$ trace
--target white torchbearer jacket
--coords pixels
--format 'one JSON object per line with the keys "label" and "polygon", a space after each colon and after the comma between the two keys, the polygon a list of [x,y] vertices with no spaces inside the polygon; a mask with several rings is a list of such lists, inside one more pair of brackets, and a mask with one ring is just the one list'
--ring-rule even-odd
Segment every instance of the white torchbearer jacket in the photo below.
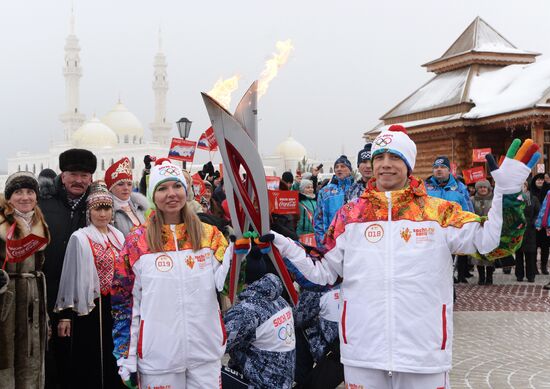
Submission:
{"label": "white torchbearer jacket", "polygon": [[216,296],[216,289],[222,290],[233,252],[233,245],[228,246],[225,239],[216,227],[203,224],[204,232],[200,250],[193,251],[183,223],[176,226],[164,226],[165,246],[163,252],[151,252],[146,243],[146,227],[142,226],[130,233],[115,268],[112,293],[114,355],[119,365],[131,372],[138,371],[147,374],[177,373],[206,362],[220,360],[225,351],[226,335]]}
{"label": "white torchbearer jacket", "polygon": [[524,226],[522,199],[517,194],[505,195],[497,187],[488,220],[483,223],[481,218],[473,213],[462,211],[458,204],[427,196],[424,186],[421,181],[411,178],[409,187],[399,191],[377,192],[372,181],[360,198],[343,206],[334,219],[325,239],[327,251],[323,260],[314,263],[297,243],[276,233],[274,243],[284,257],[288,258],[307,279],[318,284],[333,284],[339,276],[343,278],[341,287],[340,324],[341,358],[344,365],[391,371],[417,373],[436,373],[450,370],[452,359],[453,311],[453,253],[469,254],[478,252],[493,258],[510,254],[520,245]]}

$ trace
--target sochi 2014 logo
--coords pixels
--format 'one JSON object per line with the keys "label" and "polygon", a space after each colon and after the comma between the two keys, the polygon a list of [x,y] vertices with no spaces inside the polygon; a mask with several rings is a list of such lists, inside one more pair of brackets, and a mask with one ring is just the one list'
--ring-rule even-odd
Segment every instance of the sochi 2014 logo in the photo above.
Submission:
{"label": "sochi 2014 logo", "polygon": [[412,235],[411,230],[410,232],[409,228],[404,228],[406,229],[402,229],[400,233],[401,238],[406,242],[408,242],[410,239]]}

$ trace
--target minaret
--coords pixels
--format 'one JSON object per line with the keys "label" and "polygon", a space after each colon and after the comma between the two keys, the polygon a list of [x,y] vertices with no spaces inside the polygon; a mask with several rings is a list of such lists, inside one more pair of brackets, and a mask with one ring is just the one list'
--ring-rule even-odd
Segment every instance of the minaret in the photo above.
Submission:
{"label": "minaret", "polygon": [[172,127],[171,123],[167,122],[166,117],[166,97],[168,89],[167,73],[166,69],[167,67],[165,55],[162,51],[162,40],[160,28],[159,29],[159,39],[158,44],[159,48],[154,60],[154,79],[152,85],[155,96],[155,115],[154,120],[150,125],[152,132],[153,141],[157,142],[160,144],[168,144],[170,140],[170,131]]}
{"label": "minaret", "polygon": [[71,7],[70,31],[67,37],[65,47],[65,61],[63,71],[65,82],[66,105],[65,112],[59,117],[64,127],[64,141],[70,142],[72,134],[82,125],[85,120],[85,116],[79,111],[79,82],[82,75],[82,69],[79,55],[80,49],[78,39],[75,34],[75,21],[73,9]]}

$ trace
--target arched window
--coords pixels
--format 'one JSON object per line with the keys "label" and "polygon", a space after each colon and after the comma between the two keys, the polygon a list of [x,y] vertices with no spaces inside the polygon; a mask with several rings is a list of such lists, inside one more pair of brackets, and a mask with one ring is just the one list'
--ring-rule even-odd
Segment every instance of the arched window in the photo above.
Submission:
{"label": "arched window", "polygon": [[22,171],[21,170],[21,166],[19,164],[18,166],[18,172]]}
{"label": "arched window", "polygon": [[113,165],[114,164],[114,160],[115,159],[111,158],[110,163],[110,165]]}
{"label": "arched window", "polygon": [[128,144],[129,142],[129,135],[125,135],[124,138],[124,143]]}
{"label": "arched window", "polygon": [[25,164],[25,171],[29,171],[28,164]]}
{"label": "arched window", "polygon": [[137,142],[137,137],[135,134],[133,138],[133,143],[136,144]]}
{"label": "arched window", "polygon": [[33,174],[36,174],[36,166],[37,165],[33,164]]}
{"label": "arched window", "polygon": [[104,172],[105,168],[105,162],[103,158],[101,161],[101,168]]}
{"label": "arched window", "polygon": [[44,170],[43,163],[41,163],[40,167],[40,171]]}
{"label": "arched window", "polygon": [[134,157],[131,157],[131,166],[133,170],[135,167],[135,161]]}

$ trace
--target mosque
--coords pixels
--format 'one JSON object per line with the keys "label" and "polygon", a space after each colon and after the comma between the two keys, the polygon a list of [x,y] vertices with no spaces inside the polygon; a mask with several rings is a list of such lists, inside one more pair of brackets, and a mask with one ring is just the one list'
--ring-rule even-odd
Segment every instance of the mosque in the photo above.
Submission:
{"label": "mosque", "polygon": [[[80,109],[80,80],[83,75],[81,61],[79,40],[76,35],[74,14],[71,13],[70,30],[66,39],[63,71],[65,82],[65,111],[59,117],[64,130],[64,136],[61,142],[52,143],[47,151],[42,153],[17,152],[15,156],[8,157],[7,175],[0,175],[0,188],[2,188],[8,175],[18,171],[30,171],[38,175],[41,170],[49,167],[59,173],[58,155],[69,148],[84,148],[93,152],[97,157],[98,165],[94,178],[102,178],[106,169],[114,162],[125,156],[130,159],[135,182],[139,182],[144,167],[143,157],[147,154],[158,156],[167,156],[172,136],[171,132],[173,120],[166,120],[166,105],[168,88],[167,65],[166,58],[162,50],[162,41],[159,35],[158,51],[154,58],[153,86],[155,106],[153,121],[149,125],[150,133],[146,135],[143,124],[119,99],[110,112],[101,117],[92,116],[88,118]],[[288,170],[295,172],[299,165],[303,167],[303,161],[307,156],[307,152],[303,145],[290,136],[277,147],[274,155],[262,156],[267,175],[279,175]],[[308,159],[307,166],[311,167],[320,162]]]}

